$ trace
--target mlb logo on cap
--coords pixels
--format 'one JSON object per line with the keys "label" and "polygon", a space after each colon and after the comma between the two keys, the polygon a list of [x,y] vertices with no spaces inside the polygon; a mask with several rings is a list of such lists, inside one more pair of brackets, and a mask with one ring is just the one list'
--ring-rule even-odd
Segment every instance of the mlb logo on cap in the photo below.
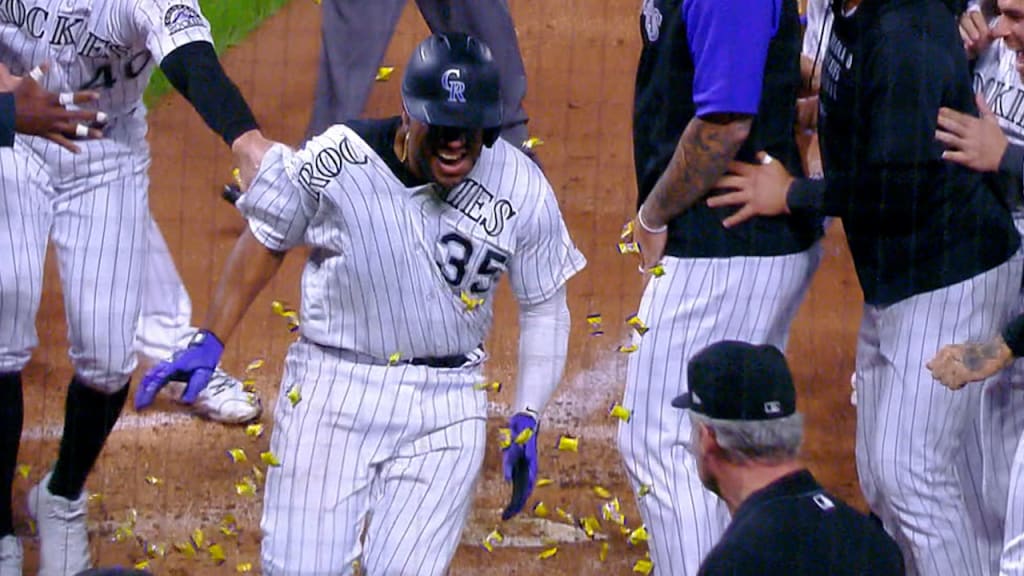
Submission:
{"label": "mlb logo on cap", "polygon": [[757,346],[740,341],[720,341],[702,350],[690,360],[687,370],[689,391],[672,400],[673,407],[688,409],[713,419],[757,421],[783,418],[796,413],[796,395],[791,374],[783,354],[775,347],[768,345]]}

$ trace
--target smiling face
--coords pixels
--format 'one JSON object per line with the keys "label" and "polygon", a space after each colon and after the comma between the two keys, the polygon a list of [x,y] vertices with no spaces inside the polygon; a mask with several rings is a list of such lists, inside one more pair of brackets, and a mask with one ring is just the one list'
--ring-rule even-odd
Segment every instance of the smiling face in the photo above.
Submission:
{"label": "smiling face", "polygon": [[997,19],[991,31],[996,38],[1003,38],[1007,47],[1016,53],[1016,68],[1019,75],[1024,79],[1024,0],[998,0],[998,7],[1001,14]]}
{"label": "smiling face", "polygon": [[463,181],[475,165],[480,156],[483,143],[483,130],[445,127],[429,125],[412,118],[407,114],[403,114],[403,122],[408,132],[408,161],[410,169],[419,177],[434,182],[446,190],[453,188]]}

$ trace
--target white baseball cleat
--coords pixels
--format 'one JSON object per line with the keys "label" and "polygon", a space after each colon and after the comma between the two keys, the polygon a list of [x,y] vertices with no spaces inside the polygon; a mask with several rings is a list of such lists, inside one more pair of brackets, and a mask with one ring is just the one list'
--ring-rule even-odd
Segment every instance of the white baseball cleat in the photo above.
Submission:
{"label": "white baseball cleat", "polygon": [[[258,419],[262,412],[262,405],[258,395],[244,391],[243,383],[217,366],[207,386],[199,395],[196,401],[190,408],[193,413],[204,418],[224,424],[243,424]],[[165,388],[176,400],[180,400],[186,384],[182,382],[170,381]]]}
{"label": "white baseball cleat", "polygon": [[22,576],[23,552],[21,544],[17,537],[13,535],[9,535],[0,539],[0,576]]}
{"label": "white baseball cleat", "polygon": [[39,576],[72,576],[91,567],[86,517],[87,513],[87,494],[83,491],[79,498],[73,501],[50,493],[47,486],[51,476],[50,472],[28,494],[28,506],[31,517],[35,520],[40,542],[40,553]]}

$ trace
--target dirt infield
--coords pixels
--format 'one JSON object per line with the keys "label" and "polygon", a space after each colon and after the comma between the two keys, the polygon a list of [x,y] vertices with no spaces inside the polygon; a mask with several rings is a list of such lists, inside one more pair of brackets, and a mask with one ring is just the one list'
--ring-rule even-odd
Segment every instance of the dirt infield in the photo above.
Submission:
{"label": "dirt infield", "polygon": [[[567,375],[547,413],[542,436],[541,476],[553,480],[534,495],[550,509],[549,518],[525,517],[499,526],[506,539],[489,552],[479,544],[497,526],[508,491],[501,479],[497,443],[490,443],[473,513],[452,569],[452,574],[628,574],[646,547],[630,545],[620,527],[603,519],[593,539],[557,513],[557,507],[576,518],[601,515],[602,504],[617,496],[628,528],[639,527],[635,504],[613,444],[617,422],[606,410],[622,393],[627,358],[615,348],[629,336],[624,321],[638,307],[641,285],[635,262],[616,253],[615,244],[621,224],[632,214],[635,196],[629,129],[634,69],[639,52],[638,3],[607,0],[512,0],[529,77],[528,109],[532,134],[544,140],[537,150],[556,191],[572,233],[590,265],[569,287],[573,326]],[[93,556],[100,565],[134,564],[147,558],[156,574],[231,574],[250,566],[258,574],[260,496],[239,488],[267,446],[284,352],[294,336],[271,310],[272,299],[296,303],[303,253],[293,253],[227,345],[224,365],[238,375],[255,359],[265,363],[248,374],[265,400],[262,437],[192,418],[165,399],[143,415],[128,408],[87,486],[96,495],[89,507]],[[832,228],[825,244],[826,258],[794,327],[788,354],[798,382],[800,407],[807,415],[807,457],[814,472],[831,490],[860,506],[853,461],[854,412],[848,397],[861,295],[839,230]],[[231,170],[230,154],[181,97],[174,95],[151,111],[152,175],[151,204],[191,294],[197,317],[204,315],[215,280],[244,221],[218,195]],[[309,0],[294,0],[243,44],[226,52],[225,65],[255,109],[269,137],[297,144],[308,118],[318,54],[318,7]],[[26,543],[26,573],[35,573],[37,549],[23,506],[25,494],[55,457],[63,415],[64,393],[71,374],[56,266],[49,260],[39,323],[41,345],[25,375],[26,421],[19,461],[27,477],[16,479],[16,524]],[[409,50],[427,33],[413,3],[409,3],[385,62],[399,67],[392,81],[378,83],[368,112],[375,116],[399,111],[398,78]],[[488,375],[512,384],[517,344],[516,314],[508,290],[502,288],[491,341]],[[492,397],[491,439],[507,414],[511,385]],[[558,452],[553,445],[561,433],[580,437],[578,453]],[[176,548],[201,529],[204,547],[194,555]],[[591,337],[586,315],[601,313],[605,335]],[[249,462],[235,463],[227,454],[233,448],[244,448]],[[223,550],[224,562],[215,563],[210,544]],[[537,556],[555,546],[558,552],[545,560]],[[595,494],[594,486],[604,487],[612,497]],[[602,543],[607,543],[607,559],[601,560]]]}

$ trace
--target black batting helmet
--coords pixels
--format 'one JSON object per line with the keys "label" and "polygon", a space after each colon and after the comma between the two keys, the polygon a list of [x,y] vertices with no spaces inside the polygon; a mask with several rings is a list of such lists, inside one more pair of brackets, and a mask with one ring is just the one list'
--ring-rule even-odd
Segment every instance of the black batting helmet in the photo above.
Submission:
{"label": "black batting helmet", "polygon": [[489,48],[478,39],[461,33],[433,34],[416,47],[407,65],[402,82],[402,96],[406,111],[412,117],[429,125],[475,129],[483,129],[496,135],[503,122],[502,102],[499,73]]}

